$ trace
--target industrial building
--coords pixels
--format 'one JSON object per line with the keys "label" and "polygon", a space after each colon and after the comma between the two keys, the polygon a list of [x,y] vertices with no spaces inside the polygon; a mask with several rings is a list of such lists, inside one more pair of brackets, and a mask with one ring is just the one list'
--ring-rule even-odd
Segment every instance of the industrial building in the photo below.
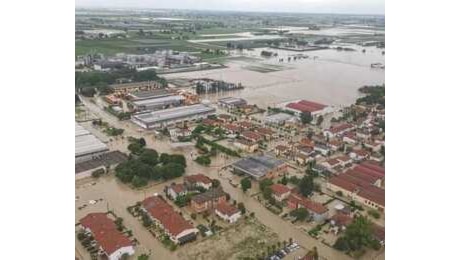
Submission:
{"label": "industrial building", "polygon": [[218,105],[222,107],[233,109],[233,108],[237,108],[242,106],[247,105],[247,101],[241,98],[229,97],[225,97],[227,98],[222,98],[218,100]]}
{"label": "industrial building", "polygon": [[282,125],[288,122],[289,123],[293,123],[297,122],[297,118],[295,116],[284,113],[277,113],[265,117],[264,120],[265,124],[276,125]]}
{"label": "industrial building", "polygon": [[184,101],[186,99],[182,96],[178,95],[172,95],[168,96],[156,97],[153,98],[135,101],[131,102],[130,105],[135,111],[147,111],[145,110],[151,111],[158,110],[181,105]]}
{"label": "industrial building", "polygon": [[77,123],[75,123],[75,163],[78,163],[95,159],[100,158],[104,154],[109,151],[107,145],[93,135],[87,130]]}
{"label": "industrial building", "polygon": [[157,111],[147,112],[136,114],[131,117],[132,122],[146,129],[156,129],[165,127],[169,126],[186,121],[193,121],[206,118],[210,115],[215,115],[217,109],[200,104],[194,105],[178,107],[162,110]]}
{"label": "industrial building", "polygon": [[156,89],[149,91],[140,91],[129,93],[126,98],[132,101],[146,100],[147,99],[164,97],[173,95],[173,93],[172,93],[166,89],[160,88],[162,89]]}
{"label": "industrial building", "polygon": [[114,94],[118,95],[127,94],[131,92],[138,91],[144,91],[157,89],[162,88],[162,84],[156,81],[143,81],[141,82],[126,83],[118,84],[112,84],[108,86],[112,89],[113,89],[114,93]]}
{"label": "industrial building", "polygon": [[275,158],[263,155],[265,156],[252,156],[244,158],[232,164],[233,172],[237,174],[245,174],[250,176],[256,179],[269,178],[273,178],[279,176],[287,171],[287,165],[282,161]]}

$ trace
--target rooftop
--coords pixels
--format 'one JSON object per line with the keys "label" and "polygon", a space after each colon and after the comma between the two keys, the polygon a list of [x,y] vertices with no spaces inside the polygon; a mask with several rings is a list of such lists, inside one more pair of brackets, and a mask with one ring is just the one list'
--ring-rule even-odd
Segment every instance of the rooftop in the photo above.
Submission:
{"label": "rooftop", "polygon": [[191,200],[195,202],[200,204],[206,202],[220,197],[225,196],[225,193],[221,190],[223,189],[212,189],[206,192],[193,196]]}
{"label": "rooftop", "polygon": [[179,234],[188,229],[192,229],[194,227],[190,223],[185,220],[179,213],[175,212],[173,208],[165,201],[160,197],[156,196],[152,196],[145,199],[142,203],[142,205],[147,212],[154,218],[158,220],[168,232],[175,236]]}
{"label": "rooftop", "polygon": [[108,151],[108,149],[107,145],[93,135],[92,134],[77,123],[75,123],[75,157],[77,157],[92,153],[100,152],[104,151]]}
{"label": "rooftop", "polygon": [[231,216],[239,212],[239,210],[235,207],[231,205],[226,202],[222,202],[224,203],[220,203],[216,206],[216,210],[223,214],[227,216]]}
{"label": "rooftop", "polygon": [[128,238],[118,231],[116,226],[114,222],[110,219],[109,219],[105,213],[91,213],[86,216],[80,220],[80,224],[84,227],[90,229],[95,239],[108,255],[110,255],[119,249],[123,247],[132,246],[132,244]]}
{"label": "rooftop", "polygon": [[267,156],[248,156],[250,157],[243,158],[232,164],[233,167],[249,174],[254,177],[259,178],[264,176],[270,171],[284,164],[284,162],[275,158]]}
{"label": "rooftop", "polygon": [[209,107],[202,104],[196,104],[194,105],[178,107],[162,110],[144,113],[135,114],[132,117],[146,123],[152,123],[170,120],[180,118],[188,117],[197,114],[201,113],[205,113],[216,112],[215,108]]}

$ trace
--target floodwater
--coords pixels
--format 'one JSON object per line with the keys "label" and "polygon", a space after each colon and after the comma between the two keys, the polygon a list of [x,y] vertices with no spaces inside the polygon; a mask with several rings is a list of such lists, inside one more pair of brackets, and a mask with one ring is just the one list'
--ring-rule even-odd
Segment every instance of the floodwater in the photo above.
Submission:
{"label": "floodwater", "polygon": [[[298,99],[305,99],[315,101],[334,106],[344,106],[352,104],[359,95],[358,89],[362,86],[367,85],[383,84],[385,80],[384,69],[370,68],[371,63],[380,63],[385,64],[385,59],[381,49],[374,47],[363,47],[355,45],[346,45],[358,51],[339,51],[332,49],[302,52],[262,48],[258,48],[251,51],[235,52],[231,55],[236,55],[255,58],[251,60],[232,60],[227,63],[228,68],[202,71],[179,73],[165,75],[166,78],[185,78],[190,79],[204,77],[236,83],[241,83],[245,86],[244,90],[208,95],[203,97],[212,101],[225,96],[233,96],[245,98],[250,102],[263,107],[272,106],[278,103]],[[248,69],[250,67],[263,67],[268,65],[272,68],[279,66],[279,70],[266,73]],[[263,49],[278,53],[278,57],[261,59],[260,53]],[[287,57],[299,54],[308,55],[310,58],[287,62]],[[279,58],[284,58],[284,62],[279,62]],[[361,51],[365,49],[365,54]]]}

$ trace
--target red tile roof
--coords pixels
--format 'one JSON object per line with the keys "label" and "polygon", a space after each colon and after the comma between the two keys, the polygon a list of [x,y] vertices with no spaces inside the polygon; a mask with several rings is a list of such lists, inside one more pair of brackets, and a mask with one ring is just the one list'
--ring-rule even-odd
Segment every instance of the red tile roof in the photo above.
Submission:
{"label": "red tile roof", "polygon": [[239,210],[235,207],[231,205],[226,202],[222,202],[224,203],[220,203],[216,206],[216,210],[225,215],[230,217],[231,216],[239,212]]}
{"label": "red tile roof", "polygon": [[241,127],[238,126],[234,124],[225,124],[223,127],[223,128],[233,132],[239,132],[241,131]]}
{"label": "red tile roof", "polygon": [[346,226],[350,225],[353,221],[353,218],[349,216],[339,212],[330,218],[331,221],[334,221],[334,224],[337,226]]}
{"label": "red tile roof", "polygon": [[360,191],[358,193],[359,196],[375,203],[384,207],[385,205],[385,190],[371,185],[370,186],[362,187]]}
{"label": "red tile roof", "polygon": [[287,186],[280,184],[274,184],[270,186],[271,189],[275,195],[279,196],[287,193],[291,191],[290,190]]}
{"label": "red tile roof", "polygon": [[306,198],[299,194],[296,194],[292,193],[288,198],[289,203],[296,204],[298,208],[300,206],[299,205],[317,214],[322,214],[328,211],[328,208],[324,206],[320,203],[315,202],[307,198]]}
{"label": "red tile roof", "polygon": [[173,191],[177,194],[184,192],[186,190],[184,185],[182,184],[171,184],[170,187]]}
{"label": "red tile roof", "polygon": [[188,182],[192,184],[199,183],[207,184],[211,184],[212,182],[212,180],[208,177],[202,174],[196,174],[194,175],[189,175],[184,177],[184,181]]}
{"label": "red tile roof", "polygon": [[259,127],[260,128],[256,128],[255,131],[261,134],[266,135],[270,135],[274,134],[274,131],[269,128],[265,128]]}
{"label": "red tile roof", "polygon": [[379,177],[374,175],[370,175],[353,169],[351,170],[349,170],[344,173],[340,174],[343,176],[348,175],[353,177],[359,179],[368,184],[375,184],[378,180],[382,179]]}
{"label": "red tile roof", "polygon": [[255,140],[256,141],[261,140],[264,138],[261,135],[255,132],[251,131],[245,131],[241,133],[241,136],[247,139]]}
{"label": "red tile roof", "polygon": [[373,233],[374,237],[380,241],[385,241],[385,228],[381,226],[374,224],[373,227]]}
{"label": "red tile roof", "polygon": [[175,236],[188,229],[192,229],[194,227],[190,223],[185,220],[179,213],[175,212],[172,206],[171,206],[165,201],[161,198],[157,196],[153,196],[145,199],[142,203],[143,207],[147,210],[150,215],[161,223],[165,229],[174,236]]}
{"label": "red tile roof", "polygon": [[385,173],[385,168],[381,166],[377,163],[370,161],[365,161],[360,164],[360,166],[371,169],[382,174],[383,176]]}
{"label": "red tile roof", "polygon": [[86,216],[80,220],[80,224],[84,227],[90,229],[95,239],[98,243],[108,255],[110,255],[119,249],[124,247],[133,246],[130,240],[120,232],[118,231],[116,226],[114,222],[110,219],[109,219],[105,213],[91,213]]}
{"label": "red tile roof", "polygon": [[246,128],[252,128],[254,125],[250,122],[244,121],[242,121],[238,123],[241,127]]}
{"label": "red tile roof", "polygon": [[309,113],[322,110],[323,109],[328,106],[314,102],[304,100],[300,100],[302,101],[290,103],[286,106],[289,108],[303,112],[309,112]]}
{"label": "red tile roof", "polygon": [[348,129],[350,129],[354,126],[348,123],[344,123],[339,125],[333,126],[332,125],[329,129],[329,131],[333,133],[337,133],[342,132]]}
{"label": "red tile roof", "polygon": [[355,192],[358,188],[359,186],[344,179],[338,176],[335,176],[329,179],[329,183],[339,187],[346,190],[350,192]]}

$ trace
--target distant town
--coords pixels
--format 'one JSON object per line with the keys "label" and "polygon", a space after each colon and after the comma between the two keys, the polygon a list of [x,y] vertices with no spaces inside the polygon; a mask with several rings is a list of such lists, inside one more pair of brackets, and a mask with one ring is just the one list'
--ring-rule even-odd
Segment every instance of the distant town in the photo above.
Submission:
{"label": "distant town", "polygon": [[385,146],[384,17],[299,15],[294,21],[278,15],[224,13],[219,16],[196,11],[163,13],[168,19],[155,13],[108,10],[76,10],[75,111],[75,168],[76,190],[75,213],[76,259],[243,259],[266,260],[291,259],[385,259]]}

